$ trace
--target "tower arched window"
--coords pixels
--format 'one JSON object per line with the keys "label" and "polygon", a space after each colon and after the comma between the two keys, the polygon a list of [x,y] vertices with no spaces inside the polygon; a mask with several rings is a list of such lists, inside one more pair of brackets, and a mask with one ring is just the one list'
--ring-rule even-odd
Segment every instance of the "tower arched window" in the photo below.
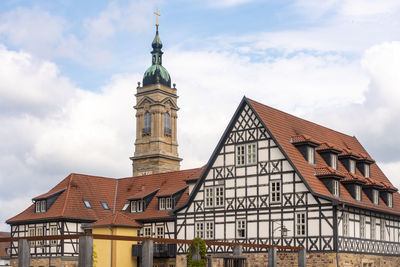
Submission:
{"label": "tower arched window", "polygon": [[143,135],[150,135],[151,133],[151,116],[150,112],[146,112],[144,116],[144,122]]}
{"label": "tower arched window", "polygon": [[171,135],[170,119],[170,115],[167,111],[164,115],[164,134],[167,135]]}

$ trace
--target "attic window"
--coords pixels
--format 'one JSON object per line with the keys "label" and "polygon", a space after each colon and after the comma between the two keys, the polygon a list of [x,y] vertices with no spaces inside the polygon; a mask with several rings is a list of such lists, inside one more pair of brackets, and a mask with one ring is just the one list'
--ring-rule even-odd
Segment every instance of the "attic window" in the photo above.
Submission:
{"label": "attic window", "polygon": [[356,172],[356,164],[355,160],[351,159],[349,161],[349,172],[353,173],[354,175]]}
{"label": "attic window", "polygon": [[101,204],[105,210],[109,210],[109,208],[107,204],[107,203],[102,201]]}
{"label": "attic window", "polygon": [[162,197],[160,198],[159,199],[159,210],[167,210],[172,209],[172,198],[170,197]]}
{"label": "attic window", "polygon": [[361,187],[360,185],[356,185],[355,188],[355,198],[357,201],[361,201]]}
{"label": "attic window", "polygon": [[337,154],[331,153],[330,156],[330,167],[336,170],[337,170],[337,162],[338,158]]}
{"label": "attic window", "polygon": [[122,211],[126,211],[129,205],[129,203],[125,203],[122,209]]}
{"label": "attic window", "polygon": [[144,208],[144,201],[142,200],[133,200],[135,201],[131,201],[131,210],[132,214],[134,212],[143,212]]}
{"label": "attic window", "polygon": [[87,200],[83,200],[84,204],[85,204],[86,208],[91,209],[92,208],[90,202]]}
{"label": "attic window", "polygon": [[368,164],[364,164],[364,177],[369,178],[370,176],[370,165]]}
{"label": "attic window", "polygon": [[315,162],[315,147],[308,146],[307,149],[307,160],[309,164],[313,164],[314,166]]}
{"label": "attic window", "polygon": [[40,200],[39,202],[39,200],[35,202],[35,212],[38,213],[46,212],[46,200]]}
{"label": "attic window", "polygon": [[393,194],[391,193],[387,193],[387,206],[392,208],[393,206]]}
{"label": "attic window", "polygon": [[332,183],[332,192],[334,196],[339,197],[340,192],[339,185],[339,181],[335,180],[333,180]]}
{"label": "attic window", "polygon": [[373,194],[372,192],[373,196],[373,203],[376,205],[380,204],[379,203],[378,190],[374,189],[373,190]]}

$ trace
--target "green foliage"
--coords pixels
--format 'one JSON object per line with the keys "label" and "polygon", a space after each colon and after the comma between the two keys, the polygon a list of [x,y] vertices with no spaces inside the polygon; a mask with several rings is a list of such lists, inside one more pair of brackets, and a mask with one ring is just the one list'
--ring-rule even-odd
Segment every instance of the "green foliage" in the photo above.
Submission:
{"label": "green foliage", "polygon": [[[204,241],[200,238],[195,238],[189,248],[189,251],[187,257],[188,267],[205,267],[206,265],[206,245]],[[199,253],[201,257],[201,259],[199,260],[192,260],[192,257],[195,252],[196,254],[196,250],[197,246],[199,249]]]}
{"label": "green foliage", "polygon": [[93,252],[92,257],[93,263],[93,267],[96,267],[98,256],[96,251],[95,250],[95,246],[93,243]]}

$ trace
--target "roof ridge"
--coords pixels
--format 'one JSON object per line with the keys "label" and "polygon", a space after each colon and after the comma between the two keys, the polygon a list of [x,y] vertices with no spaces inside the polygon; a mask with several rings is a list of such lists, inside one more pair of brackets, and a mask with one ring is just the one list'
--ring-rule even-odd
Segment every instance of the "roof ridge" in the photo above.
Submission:
{"label": "roof ridge", "polygon": [[249,98],[246,98],[252,102],[254,102],[268,108],[270,108],[276,111],[284,114],[299,120],[307,122],[326,129],[348,137],[353,138],[359,143],[357,139],[354,135],[352,136],[348,134],[341,132],[338,131],[328,127],[309,120],[304,119],[300,117],[296,116],[284,111],[278,109],[264,104]]}
{"label": "roof ridge", "polygon": [[175,173],[186,172],[192,171],[193,172],[199,169],[203,168],[203,166],[201,167],[193,168],[182,170],[173,171],[169,172],[158,173],[146,175],[136,176],[132,176],[120,178],[115,178],[118,180],[128,179],[137,178],[153,176],[157,176],[168,175]]}

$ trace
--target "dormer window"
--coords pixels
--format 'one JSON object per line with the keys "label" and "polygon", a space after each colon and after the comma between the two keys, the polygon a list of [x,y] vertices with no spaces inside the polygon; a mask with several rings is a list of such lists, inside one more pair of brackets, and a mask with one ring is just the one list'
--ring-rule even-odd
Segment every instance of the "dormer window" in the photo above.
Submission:
{"label": "dormer window", "polygon": [[339,197],[340,193],[340,190],[339,181],[335,180],[332,180],[332,194],[337,197]]}
{"label": "dormer window", "polygon": [[387,193],[387,206],[391,208],[393,207],[393,194],[391,193]]}
{"label": "dormer window", "polygon": [[337,170],[337,164],[338,158],[337,154],[331,153],[330,156],[330,167],[336,170]]}
{"label": "dormer window", "polygon": [[370,165],[368,164],[364,164],[364,177],[365,177],[369,178],[370,176]]}
{"label": "dormer window", "polygon": [[144,208],[144,201],[142,200],[134,200],[132,201],[131,202],[131,211],[132,213],[137,212],[143,212]]}
{"label": "dormer window", "polygon": [[356,164],[355,160],[351,159],[349,161],[349,172],[355,174],[356,172]]}
{"label": "dormer window", "polygon": [[314,165],[315,163],[315,147],[312,147],[308,146],[307,149],[307,159],[308,163]]}
{"label": "dormer window", "polygon": [[355,198],[357,201],[361,201],[361,186],[359,185],[355,185]]}
{"label": "dormer window", "polygon": [[46,200],[39,200],[35,202],[35,212],[38,213],[46,212]]}
{"label": "dormer window", "polygon": [[172,197],[160,197],[159,200],[159,210],[169,210],[173,208],[173,204]]}
{"label": "dormer window", "polygon": [[374,189],[373,190],[372,192],[373,196],[373,203],[376,205],[380,204],[379,203],[379,195],[378,190]]}

